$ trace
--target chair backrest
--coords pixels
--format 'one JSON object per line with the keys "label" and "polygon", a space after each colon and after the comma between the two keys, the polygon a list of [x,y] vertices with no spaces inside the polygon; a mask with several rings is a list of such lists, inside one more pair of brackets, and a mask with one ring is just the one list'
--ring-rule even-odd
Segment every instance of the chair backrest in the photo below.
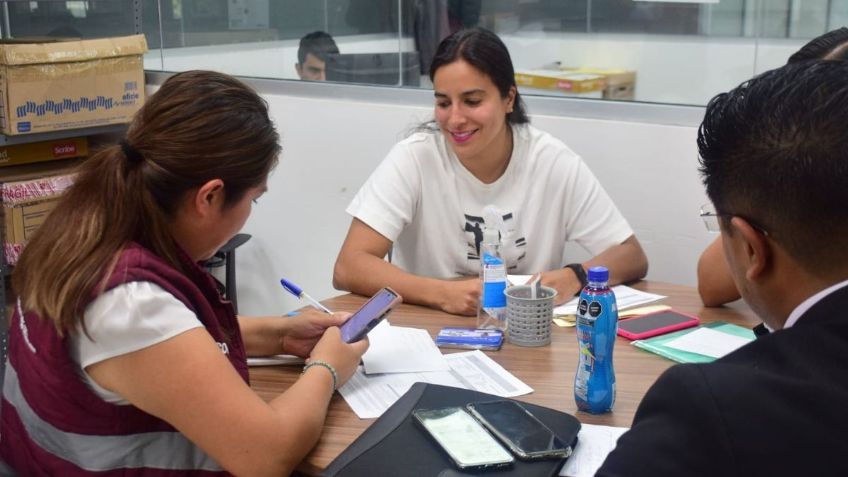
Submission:
{"label": "chair backrest", "polygon": [[237,294],[235,258],[235,250],[251,239],[252,235],[240,233],[236,235],[225,244],[208,260],[203,264],[207,269],[225,266],[224,297],[231,302],[238,313],[237,298]]}

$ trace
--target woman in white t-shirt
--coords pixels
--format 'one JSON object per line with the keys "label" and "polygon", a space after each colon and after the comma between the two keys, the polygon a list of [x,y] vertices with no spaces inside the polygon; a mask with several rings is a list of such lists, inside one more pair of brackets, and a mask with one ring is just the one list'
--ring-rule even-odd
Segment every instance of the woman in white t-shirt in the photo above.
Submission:
{"label": "woman in white t-shirt", "polygon": [[[353,220],[334,269],[334,285],[367,296],[386,284],[403,295],[405,301],[434,307],[451,313],[473,315],[476,311],[481,289],[479,277],[479,251],[483,228],[497,228],[500,239],[500,250],[510,274],[541,274],[542,283],[558,290],[557,302],[565,302],[585,284],[585,270],[594,265],[609,266],[612,284],[644,277],[648,262],[632,230],[583,161],[558,139],[529,125],[529,121],[515,84],[513,67],[507,49],[495,34],[479,27],[454,33],[440,44],[430,69],[435,95],[435,127],[424,128],[397,144],[360,190],[348,208]],[[576,241],[594,257],[581,264],[565,264],[564,247],[567,241]],[[382,260],[392,250],[392,263]]]}

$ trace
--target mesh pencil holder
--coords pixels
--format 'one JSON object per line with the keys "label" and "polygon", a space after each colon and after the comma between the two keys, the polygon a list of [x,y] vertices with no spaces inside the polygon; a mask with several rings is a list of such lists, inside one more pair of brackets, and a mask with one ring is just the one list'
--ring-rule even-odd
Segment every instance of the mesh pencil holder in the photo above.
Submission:
{"label": "mesh pencil holder", "polygon": [[557,293],[555,289],[543,286],[538,288],[536,298],[532,298],[532,290],[530,285],[520,285],[507,288],[504,292],[507,299],[507,325],[508,341],[513,344],[532,347],[548,345],[551,341],[551,324],[553,316],[553,300]]}

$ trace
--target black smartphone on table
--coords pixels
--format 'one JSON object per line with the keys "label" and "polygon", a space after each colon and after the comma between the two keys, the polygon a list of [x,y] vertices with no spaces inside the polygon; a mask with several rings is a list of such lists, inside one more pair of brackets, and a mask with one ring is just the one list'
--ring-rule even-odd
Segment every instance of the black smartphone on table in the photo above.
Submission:
{"label": "black smartphone on table", "polygon": [[[494,401],[470,403],[465,406],[474,417],[518,457],[523,460],[550,459],[567,458],[573,453],[572,442],[565,443],[549,428],[518,402],[507,400]],[[574,432],[575,439],[579,426]]]}

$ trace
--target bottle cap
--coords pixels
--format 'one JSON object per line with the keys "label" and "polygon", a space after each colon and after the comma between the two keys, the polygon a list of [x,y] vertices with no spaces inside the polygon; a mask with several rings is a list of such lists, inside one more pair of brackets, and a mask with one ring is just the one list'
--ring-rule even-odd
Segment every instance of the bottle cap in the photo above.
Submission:
{"label": "bottle cap", "polygon": [[607,267],[601,266],[597,266],[589,268],[588,273],[588,282],[607,282],[609,279],[609,272]]}
{"label": "bottle cap", "polygon": [[498,244],[500,239],[498,230],[494,228],[485,228],[483,232],[483,243],[490,244]]}

